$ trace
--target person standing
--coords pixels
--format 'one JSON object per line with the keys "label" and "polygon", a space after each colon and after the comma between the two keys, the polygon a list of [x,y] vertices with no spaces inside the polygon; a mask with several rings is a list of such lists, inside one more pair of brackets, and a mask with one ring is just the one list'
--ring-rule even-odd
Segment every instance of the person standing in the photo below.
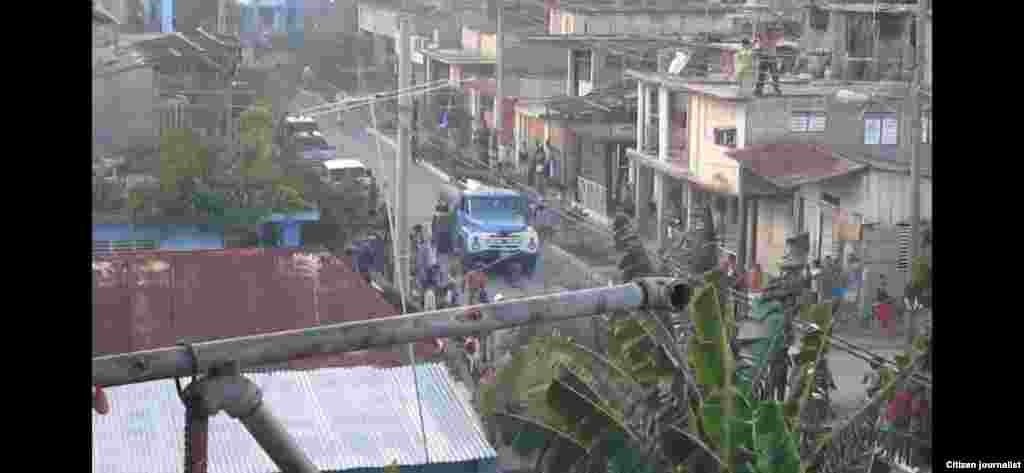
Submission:
{"label": "person standing", "polygon": [[741,93],[746,94],[752,87],[755,80],[755,75],[753,70],[754,52],[749,39],[744,38],[741,43],[741,49],[735,53],[733,70],[737,82],[739,82]]}
{"label": "person standing", "polygon": [[471,271],[466,274],[464,282],[465,286],[465,292],[466,296],[465,301],[467,305],[473,305],[480,304],[480,295],[487,285],[488,279],[482,263],[478,263]]}
{"label": "person standing", "polygon": [[754,92],[755,96],[762,96],[765,83],[770,75],[776,95],[782,95],[779,83],[779,74],[777,64],[778,59],[774,40],[766,37],[767,34],[759,38],[755,48],[758,59],[758,74],[757,81]]}
{"label": "person standing", "polygon": [[538,181],[543,173],[544,151],[539,141],[536,145],[533,157],[528,170],[528,187],[538,187],[539,185]]}
{"label": "person standing", "polygon": [[818,302],[822,300],[820,292],[822,287],[821,280],[822,274],[821,261],[817,259],[812,262],[810,271],[811,291],[814,298],[814,302]]}
{"label": "person standing", "polygon": [[447,203],[442,200],[436,205],[432,225],[432,237],[438,263],[440,267],[442,276],[446,279],[450,274],[449,258],[452,250],[451,237],[451,215]]}

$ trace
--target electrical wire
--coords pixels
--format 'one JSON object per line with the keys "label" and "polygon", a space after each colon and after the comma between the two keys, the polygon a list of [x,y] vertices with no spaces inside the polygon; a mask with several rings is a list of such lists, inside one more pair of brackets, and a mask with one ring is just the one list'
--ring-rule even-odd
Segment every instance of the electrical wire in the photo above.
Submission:
{"label": "electrical wire", "polygon": [[[407,302],[408,292],[406,288],[406,281],[408,276],[405,272],[408,266],[400,264],[400,260],[399,247],[405,246],[395,237],[398,235],[392,203],[385,199],[388,210],[388,217],[392,238],[392,250],[393,258],[398,268],[396,281],[401,295],[402,314],[408,314]],[[418,380],[418,372],[416,363],[414,342],[407,345],[411,368],[413,372],[414,387],[417,403],[417,408],[420,420],[425,460],[425,464],[429,464],[429,450]],[[370,108],[372,123],[376,130],[378,125],[375,111],[376,107],[371,104]],[[383,162],[379,135],[376,140],[378,152],[378,162]],[[408,261],[408,254],[405,254],[405,261]],[[400,155],[395,159],[401,159]]]}

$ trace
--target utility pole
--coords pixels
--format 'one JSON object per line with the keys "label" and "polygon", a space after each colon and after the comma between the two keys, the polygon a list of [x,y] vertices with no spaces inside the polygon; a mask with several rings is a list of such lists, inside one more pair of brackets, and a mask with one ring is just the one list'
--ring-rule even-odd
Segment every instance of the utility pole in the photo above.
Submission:
{"label": "utility pole", "polygon": [[494,162],[501,163],[504,157],[504,148],[501,138],[504,125],[504,112],[503,108],[504,90],[504,83],[503,52],[504,46],[503,23],[503,13],[504,7],[503,0],[490,0],[495,3],[497,27],[496,50],[496,90],[494,106],[494,115],[495,133],[493,133],[493,138],[496,145],[491,149],[495,149],[496,156],[492,163],[492,171],[494,168]]}
{"label": "utility pole", "polygon": [[[408,169],[410,158],[411,97],[407,94],[401,94],[398,99],[399,118],[398,141],[398,153],[396,157],[395,194],[393,205],[395,212],[396,237],[394,244],[398,246],[398,260],[395,265],[395,284],[400,288],[407,288],[410,279],[409,268],[409,256],[408,195]],[[408,18],[404,10],[399,20],[399,39],[398,43],[399,61],[398,67],[399,77],[398,90],[405,90],[409,88],[410,82],[410,44]]]}
{"label": "utility pole", "polygon": [[[930,8],[931,0],[919,0],[918,6],[916,32],[917,37],[916,46],[916,57],[914,75],[914,83],[910,94],[909,109],[912,114],[911,173],[912,186],[911,191],[911,223],[910,260],[911,266],[908,270],[912,272],[914,263],[920,254],[920,228],[921,222],[920,209],[921,205],[920,198],[920,159],[922,142],[922,120],[921,99],[925,65],[927,58],[924,42],[924,32],[926,28],[926,15]],[[916,335],[916,311],[910,310],[906,318],[906,340],[908,348],[912,348],[914,339]]]}

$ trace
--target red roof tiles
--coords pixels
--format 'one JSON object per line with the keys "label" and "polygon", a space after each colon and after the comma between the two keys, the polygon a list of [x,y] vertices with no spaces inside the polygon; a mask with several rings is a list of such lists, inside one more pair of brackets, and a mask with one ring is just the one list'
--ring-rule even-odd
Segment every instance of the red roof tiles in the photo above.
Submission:
{"label": "red roof tiles", "polygon": [[[342,260],[334,257],[311,257],[296,250],[276,249],[239,249],[229,250],[174,252],[143,252],[93,259],[94,285],[93,336],[94,356],[171,346],[183,339],[205,339],[241,336],[397,315],[397,311]],[[404,358],[392,356],[390,348],[382,354],[375,351],[295,361],[296,366],[311,367],[371,364],[390,366],[401,364]],[[431,343],[423,343],[417,350],[419,356],[427,357]]]}
{"label": "red roof tiles", "polygon": [[752,172],[783,188],[791,187],[806,183],[846,174],[862,169],[864,166],[845,159],[835,154],[829,146],[817,144],[791,143],[793,144],[770,144],[756,145],[728,152],[727,155],[736,160],[748,164]]}

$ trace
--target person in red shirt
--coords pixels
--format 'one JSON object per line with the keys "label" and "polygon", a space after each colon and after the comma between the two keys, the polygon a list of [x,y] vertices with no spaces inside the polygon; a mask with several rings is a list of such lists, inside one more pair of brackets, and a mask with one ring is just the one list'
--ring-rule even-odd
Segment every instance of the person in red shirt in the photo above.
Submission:
{"label": "person in red shirt", "polygon": [[478,264],[465,276],[466,298],[466,305],[472,305],[479,304],[481,291],[486,287],[488,280],[482,264]]}

